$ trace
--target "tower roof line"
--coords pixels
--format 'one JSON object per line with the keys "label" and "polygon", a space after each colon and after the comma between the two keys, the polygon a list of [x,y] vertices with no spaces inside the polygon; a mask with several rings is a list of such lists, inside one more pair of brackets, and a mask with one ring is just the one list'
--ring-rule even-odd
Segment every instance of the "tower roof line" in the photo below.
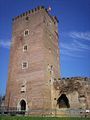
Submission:
{"label": "tower roof line", "polygon": [[37,8],[30,10],[27,11],[13,18],[12,21],[14,21],[18,19],[24,17],[22,16],[26,16],[26,17],[31,14],[43,9],[44,10],[45,10],[50,17],[55,23],[55,21],[59,22],[56,16],[53,16],[53,17],[50,15],[48,10],[43,6],[38,6]]}

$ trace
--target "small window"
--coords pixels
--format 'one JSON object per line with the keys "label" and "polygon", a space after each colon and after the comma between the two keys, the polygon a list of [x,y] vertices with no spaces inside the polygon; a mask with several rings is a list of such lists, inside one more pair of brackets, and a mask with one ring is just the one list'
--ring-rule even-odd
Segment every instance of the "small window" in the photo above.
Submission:
{"label": "small window", "polygon": [[25,85],[20,86],[23,87],[25,87]]}
{"label": "small window", "polygon": [[28,29],[24,31],[24,36],[30,35],[29,34],[29,30]]}
{"label": "small window", "polygon": [[26,18],[27,22],[29,19],[28,15]]}
{"label": "small window", "polygon": [[56,100],[56,98],[53,99]]}
{"label": "small window", "polygon": [[51,70],[53,70],[53,65],[51,65]]}
{"label": "small window", "polygon": [[26,87],[24,86],[25,87],[21,87],[21,93],[27,92],[26,91]]}
{"label": "small window", "polygon": [[22,85],[21,86],[21,93],[25,93],[26,91],[26,81],[23,81]]}
{"label": "small window", "polygon": [[28,68],[28,63],[27,62],[23,62],[22,65],[22,69],[24,69]]}
{"label": "small window", "polygon": [[24,45],[23,47],[23,51],[27,51],[27,45]]}

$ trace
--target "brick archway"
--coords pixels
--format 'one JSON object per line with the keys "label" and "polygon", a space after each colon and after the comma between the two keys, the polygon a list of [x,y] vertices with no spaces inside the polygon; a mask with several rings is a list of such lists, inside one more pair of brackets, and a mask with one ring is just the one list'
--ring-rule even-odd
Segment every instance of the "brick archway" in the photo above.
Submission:
{"label": "brick archway", "polygon": [[17,109],[18,111],[22,111],[23,110],[28,111],[28,105],[26,99],[23,98],[19,100],[17,104]]}
{"label": "brick archway", "polygon": [[62,95],[58,98],[57,103],[58,107],[61,108],[70,108],[69,100],[68,99],[66,95],[64,94],[60,94]]}

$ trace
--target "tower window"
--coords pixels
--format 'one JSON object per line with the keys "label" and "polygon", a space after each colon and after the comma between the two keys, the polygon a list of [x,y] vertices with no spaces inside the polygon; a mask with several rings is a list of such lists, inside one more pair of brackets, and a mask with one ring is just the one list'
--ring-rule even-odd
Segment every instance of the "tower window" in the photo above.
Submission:
{"label": "tower window", "polygon": [[28,29],[24,31],[24,36],[30,35],[29,34],[29,30]]}
{"label": "tower window", "polygon": [[24,86],[21,86],[21,93],[27,92],[26,91],[26,86],[22,85]]}
{"label": "tower window", "polygon": [[26,91],[26,81],[23,81],[22,85],[21,86],[21,93],[27,92]]}
{"label": "tower window", "polygon": [[27,45],[24,45],[23,47],[23,51],[27,51]]}
{"label": "tower window", "polygon": [[24,69],[28,68],[28,62],[23,62],[22,65],[22,69]]}
{"label": "tower window", "polygon": [[28,15],[26,18],[27,22],[29,19]]}

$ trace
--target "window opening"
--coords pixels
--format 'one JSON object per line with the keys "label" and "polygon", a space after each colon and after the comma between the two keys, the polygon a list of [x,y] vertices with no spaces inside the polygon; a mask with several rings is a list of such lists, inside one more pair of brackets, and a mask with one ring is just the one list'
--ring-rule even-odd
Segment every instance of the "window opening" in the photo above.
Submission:
{"label": "window opening", "polygon": [[28,63],[27,62],[23,62],[22,65],[22,69],[28,68]]}
{"label": "window opening", "polygon": [[29,30],[28,29],[24,31],[24,36],[30,35],[29,34]]}

